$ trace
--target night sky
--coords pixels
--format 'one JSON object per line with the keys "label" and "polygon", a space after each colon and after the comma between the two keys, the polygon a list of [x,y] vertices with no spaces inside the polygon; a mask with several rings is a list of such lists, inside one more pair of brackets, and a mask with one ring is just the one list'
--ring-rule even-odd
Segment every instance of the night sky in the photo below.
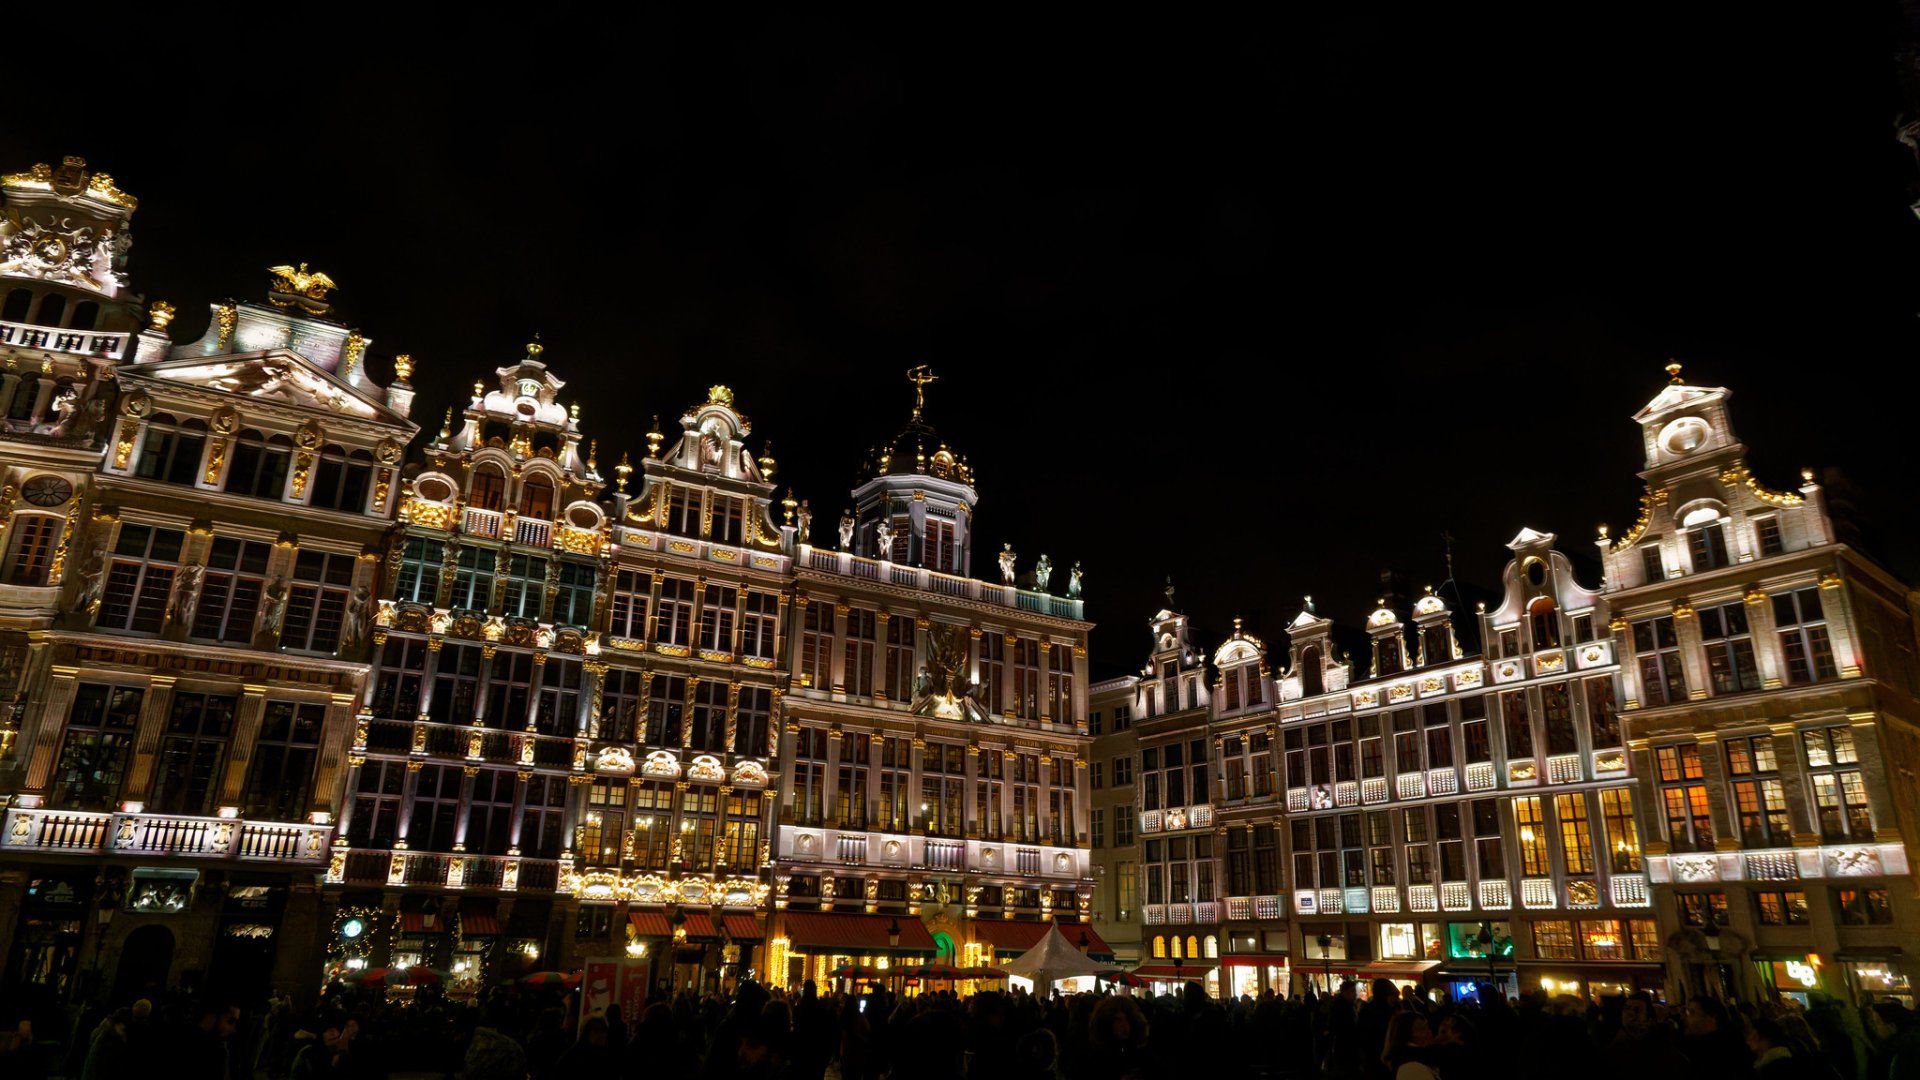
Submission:
{"label": "night sky", "polygon": [[0,112],[0,169],[81,154],[139,198],[132,274],[140,292],[178,304],[177,342],[198,337],[219,298],[263,299],[269,265],[304,261],[336,278],[341,314],[374,339],[370,371],[384,381],[394,352],[413,353],[423,428],[538,332],[606,467],[724,381],[829,541],[864,451],[900,429],[912,404],[905,369],[932,363],[928,419],[975,464],[981,493],[975,573],[990,578],[1001,541],[1062,567],[1084,560],[1097,669],[1137,667],[1168,575],[1210,647],[1239,615],[1275,642],[1307,592],[1336,620],[1358,625],[1390,566],[1419,586],[1445,577],[1442,532],[1452,534],[1461,582],[1494,587],[1510,536],[1527,524],[1589,554],[1597,521],[1625,529],[1637,513],[1639,440],[1628,416],[1660,389],[1669,356],[1683,361],[1689,381],[1733,386],[1735,422],[1762,483],[1791,488],[1802,464],[1841,470],[1853,484],[1873,552],[1911,576],[1920,562],[1909,467],[1920,288],[1915,159],[1893,136],[1903,97],[1896,53],[1913,34],[1891,8],[1845,26],[1815,4],[1790,24],[1674,23],[1671,11],[1480,15],[1456,7],[1423,15],[1123,22],[953,9],[952,21],[819,23],[801,17],[712,25],[544,5],[523,18],[419,28],[302,7],[300,24],[223,31],[218,18],[81,34],[89,73],[47,80]]}

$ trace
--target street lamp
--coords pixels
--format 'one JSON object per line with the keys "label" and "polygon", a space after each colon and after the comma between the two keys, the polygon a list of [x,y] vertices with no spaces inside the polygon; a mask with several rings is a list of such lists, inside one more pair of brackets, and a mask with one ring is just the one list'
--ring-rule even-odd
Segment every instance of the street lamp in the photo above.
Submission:
{"label": "street lamp", "polygon": [[92,980],[94,993],[104,999],[106,995],[101,986],[101,972],[104,944],[115,910],[111,903],[102,903],[96,911],[95,945]]}
{"label": "street lamp", "polygon": [[1330,975],[1330,948],[1333,938],[1329,933],[1321,932],[1316,938],[1323,962],[1323,979],[1328,995],[1332,994]]}
{"label": "street lamp", "polygon": [[1498,981],[1495,963],[1494,934],[1490,922],[1484,920],[1479,929],[1476,939],[1483,949],[1489,965],[1489,984],[1494,983]]}
{"label": "street lamp", "polygon": [[1720,997],[1726,997],[1726,978],[1725,967],[1722,961],[1722,941],[1716,912],[1709,907],[1706,913],[1706,924],[1702,932],[1720,985]]}
{"label": "street lamp", "polygon": [[890,921],[887,931],[888,942],[889,948],[897,948],[899,942],[901,931],[897,918],[895,918]]}
{"label": "street lamp", "polygon": [[1087,953],[1091,944],[1090,939],[1086,931],[1083,929],[1079,936],[1078,945],[1083,954]]}

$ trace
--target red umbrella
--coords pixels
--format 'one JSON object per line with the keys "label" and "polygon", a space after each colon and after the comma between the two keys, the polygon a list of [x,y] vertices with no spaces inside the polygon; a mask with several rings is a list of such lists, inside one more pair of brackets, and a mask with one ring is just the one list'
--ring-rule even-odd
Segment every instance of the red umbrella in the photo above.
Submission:
{"label": "red umbrella", "polygon": [[1125,971],[1113,971],[1099,975],[1099,980],[1111,982],[1130,987],[1143,987],[1147,985],[1145,981],[1131,972]]}
{"label": "red umbrella", "polygon": [[555,987],[571,989],[578,985],[581,977],[581,972],[565,973],[554,971],[540,971],[528,974],[519,980],[521,984],[526,986]]}
{"label": "red umbrella", "polygon": [[829,974],[835,978],[846,978],[858,980],[876,980],[884,978],[885,973],[877,969],[859,964],[848,963],[833,969]]}
{"label": "red umbrella", "polygon": [[935,961],[908,969],[907,974],[914,977],[933,980],[953,980],[969,977],[965,970],[943,962]]}
{"label": "red umbrella", "polygon": [[387,985],[400,985],[423,986],[443,983],[451,979],[451,974],[442,970],[420,965],[414,965],[401,969],[392,969],[385,980]]}
{"label": "red umbrella", "polygon": [[970,967],[961,969],[959,977],[973,979],[1006,979],[1010,977],[1004,971],[993,967]]}

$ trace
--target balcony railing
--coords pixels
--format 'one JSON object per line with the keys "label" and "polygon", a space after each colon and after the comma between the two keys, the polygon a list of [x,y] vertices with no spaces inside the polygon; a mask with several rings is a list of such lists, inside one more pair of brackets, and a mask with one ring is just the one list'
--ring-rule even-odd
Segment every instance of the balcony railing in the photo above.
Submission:
{"label": "balcony railing", "polygon": [[467,535],[490,539],[500,539],[503,517],[499,512],[468,507],[464,510],[461,523],[461,531]]}
{"label": "balcony railing", "polygon": [[887,581],[947,596],[1034,612],[1060,618],[1077,620],[1083,618],[1082,600],[981,581],[967,577],[856,556],[849,553],[807,547],[805,565],[810,569],[852,578]]}
{"label": "balcony railing", "polygon": [[331,826],[255,821],[232,818],[122,813],[90,813],[9,808],[0,849],[82,852],[146,857],[165,856],[320,864],[326,861]]}
{"label": "balcony railing", "polygon": [[539,519],[522,517],[516,518],[513,543],[542,548],[550,547],[553,523]]}

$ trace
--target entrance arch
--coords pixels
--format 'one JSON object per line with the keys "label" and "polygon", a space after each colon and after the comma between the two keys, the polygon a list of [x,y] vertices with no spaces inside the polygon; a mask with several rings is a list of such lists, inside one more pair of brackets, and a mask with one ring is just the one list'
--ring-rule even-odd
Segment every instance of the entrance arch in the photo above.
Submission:
{"label": "entrance arch", "polygon": [[165,925],[151,924],[134,929],[122,943],[116,969],[111,1000],[115,1002],[131,1001],[143,997],[155,999],[167,990],[175,945],[173,932]]}

